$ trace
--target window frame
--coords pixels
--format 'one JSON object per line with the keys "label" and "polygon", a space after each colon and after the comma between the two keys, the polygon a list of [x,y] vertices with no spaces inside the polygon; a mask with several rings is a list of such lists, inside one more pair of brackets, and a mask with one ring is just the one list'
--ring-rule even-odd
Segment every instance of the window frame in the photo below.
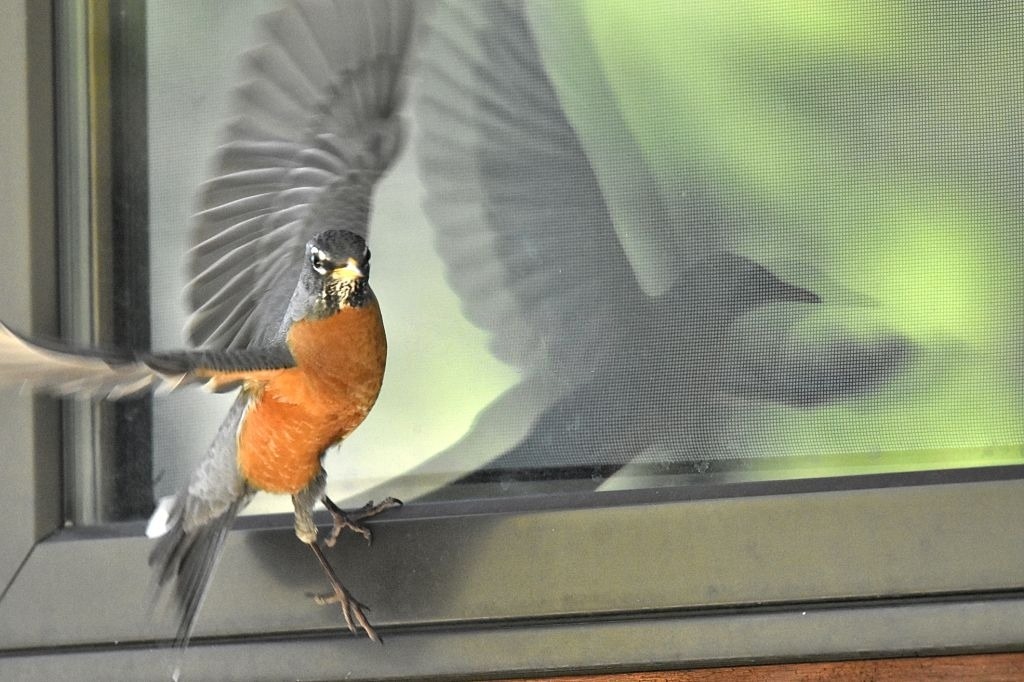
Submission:
{"label": "window frame", "polygon": [[[377,519],[372,548],[349,536],[328,554],[387,641],[383,648],[345,634],[337,608],[317,608],[303,594],[326,588],[316,562],[294,537],[290,515],[243,518],[231,534],[190,647],[179,660],[187,677],[226,679],[320,678],[384,679],[666,669],[728,664],[1024,650],[1024,466],[775,482],[414,504]],[[164,677],[180,658],[171,645],[175,623],[149,608],[152,587],[142,522],[63,527],[59,404],[53,401],[13,395],[0,404],[0,428],[8,436],[1,480],[0,559],[0,671],[17,679]],[[14,171],[0,181],[11,216],[0,261],[9,295],[0,300],[0,319],[37,334],[57,330],[54,156],[52,7],[32,0],[7,0],[10,21],[0,23],[0,86],[8,112],[0,118],[0,147]]]}
{"label": "window frame", "polygon": [[[1019,466],[982,469],[781,482],[410,505],[376,521],[372,548],[350,537],[329,553],[354,594],[374,608],[369,615],[385,639],[383,649],[344,633],[338,611],[315,607],[303,595],[323,589],[319,568],[293,535],[289,515],[244,518],[232,532],[191,645],[181,661],[187,674],[220,678],[230,674],[252,679],[348,675],[355,679],[681,668],[747,662],[771,662],[1021,650],[1024,634],[1024,534],[1006,532],[1024,524],[1024,483]],[[0,606],[0,637],[14,670],[74,671],[84,678],[103,670],[150,670],[177,660],[170,643],[175,623],[149,614],[151,577],[145,561],[150,545],[139,522],[62,530],[38,544]]]}
{"label": "window frame", "polygon": [[[0,320],[33,333],[53,333],[57,326],[54,191],[51,14],[49,4],[17,1],[6,3],[8,21],[0,23],[0,89],[6,94],[0,107],[0,151],[9,169],[0,179],[0,192],[6,207],[5,248],[0,251],[0,269],[4,274],[6,296],[0,298]],[[0,602],[36,543],[59,527],[62,513],[59,459],[42,453],[59,453],[59,410],[55,401],[8,394],[0,404],[0,420],[5,436],[5,470],[0,482],[0,504],[6,512],[0,519],[0,538],[6,551],[0,557]]]}

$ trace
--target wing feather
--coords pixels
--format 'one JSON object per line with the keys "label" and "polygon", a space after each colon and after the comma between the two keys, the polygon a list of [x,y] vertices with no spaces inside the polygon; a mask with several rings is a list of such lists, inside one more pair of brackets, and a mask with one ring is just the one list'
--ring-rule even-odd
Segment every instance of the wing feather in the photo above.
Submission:
{"label": "wing feather", "polygon": [[594,319],[613,319],[617,309],[639,306],[643,295],[618,238],[605,199],[581,142],[562,109],[519,2],[445,3],[434,15],[418,61],[421,86],[412,111],[416,117],[418,162],[427,193],[424,208],[435,227],[453,289],[461,296],[468,319],[492,332],[492,349],[499,358],[528,369],[546,363],[570,372],[581,346],[598,352],[608,342],[608,329],[601,334],[576,324],[575,310],[585,310]]}
{"label": "wing feather", "polygon": [[261,20],[263,43],[245,54],[242,82],[233,94],[232,115],[210,179],[201,187],[193,228],[192,279],[185,293],[193,311],[188,327],[189,339],[196,345],[226,348],[259,346],[276,335],[289,303],[306,241],[324,228],[343,228],[366,236],[370,195],[378,177],[387,169],[400,147],[402,136],[398,110],[404,98],[403,69],[415,18],[412,0],[295,0]]}
{"label": "wing feather", "polygon": [[58,342],[28,339],[0,323],[0,384],[16,385],[56,395],[115,400],[126,398],[150,391],[165,393],[192,384],[202,384],[210,390],[219,391],[233,389],[246,380],[261,380],[263,373],[293,367],[295,362],[285,344],[232,352],[214,351],[185,351],[170,353],[122,353],[79,348]]}

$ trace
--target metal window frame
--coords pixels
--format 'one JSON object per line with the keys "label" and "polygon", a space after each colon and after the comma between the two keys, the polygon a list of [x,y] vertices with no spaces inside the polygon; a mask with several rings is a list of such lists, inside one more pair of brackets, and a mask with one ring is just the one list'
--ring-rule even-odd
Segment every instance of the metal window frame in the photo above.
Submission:
{"label": "metal window frame", "polygon": [[166,676],[175,665],[199,679],[341,678],[376,679],[479,677],[573,671],[678,668],[718,664],[1018,650],[1024,648],[1024,532],[1024,483],[1019,466],[986,469],[543,497],[412,505],[376,522],[374,546],[349,538],[331,556],[355,595],[373,607],[371,617],[385,638],[384,648],[343,632],[337,609],[316,607],[303,595],[323,589],[319,568],[293,535],[288,515],[248,518],[231,535],[190,649],[181,659],[168,645],[175,624],[148,611],[152,580],[144,561],[149,548],[138,523],[65,530],[38,544],[0,606],[1,669],[46,677],[58,671],[86,679],[104,673],[125,679]]}
{"label": "metal window frame", "polygon": [[[175,625],[148,607],[153,588],[146,558],[150,545],[137,522],[63,529],[58,404],[13,396],[0,402],[0,428],[7,437],[0,488],[0,676],[12,679],[165,679],[176,664],[192,679],[344,678],[348,679],[471,678],[582,671],[648,670],[724,664],[1024,649],[1024,467],[1014,467],[778,482],[410,505],[377,521],[372,548],[350,538],[331,552],[336,565],[386,639],[384,648],[342,632],[338,610],[313,606],[303,594],[324,589],[317,565],[294,537],[288,516],[245,518],[231,535],[190,649],[182,657],[169,646]],[[10,213],[0,263],[9,295],[0,299],[0,318],[36,333],[56,329],[51,7],[33,0],[3,0],[8,20],[0,24],[0,150],[12,171],[0,178],[0,193]]]}
{"label": "metal window frame", "polygon": [[[51,16],[49,4],[15,0],[4,0],[4,21],[0,23],[0,154],[7,168],[0,176],[0,195],[4,204],[4,248],[0,250],[0,270],[3,274],[5,296],[0,297],[0,320],[31,332],[55,332],[57,325],[54,211],[53,114]],[[0,480],[0,537],[5,551],[0,552],[0,591],[8,587],[39,540],[59,527],[62,514],[60,461],[52,456],[33,456],[39,452],[59,452],[59,407],[52,401],[8,393],[0,403],[0,427],[5,435],[3,447],[4,473]]]}
{"label": "metal window frame", "polygon": [[[52,16],[57,179],[56,189],[60,317],[61,338],[86,346],[141,348],[149,347],[148,195],[146,104],[137,94],[146,88],[145,4],[128,0],[82,0],[54,3]],[[145,483],[152,480],[150,449],[151,433],[151,400],[149,396],[114,403],[67,400],[62,407],[66,478],[64,501],[68,518],[80,524],[139,517],[152,510],[153,498]]]}

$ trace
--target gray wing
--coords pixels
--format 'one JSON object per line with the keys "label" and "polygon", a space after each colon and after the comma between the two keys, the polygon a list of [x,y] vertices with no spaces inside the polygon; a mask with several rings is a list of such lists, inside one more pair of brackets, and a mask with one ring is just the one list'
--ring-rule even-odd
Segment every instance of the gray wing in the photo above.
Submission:
{"label": "gray wing", "polygon": [[[595,358],[613,355],[626,343],[642,342],[633,315],[656,301],[666,328],[679,335],[701,321],[689,310],[701,300],[721,299],[729,281],[685,282],[687,274],[722,252],[732,229],[722,217],[683,214],[665,207],[614,102],[614,95],[600,74],[599,60],[571,3],[525,3],[515,0],[486,0],[472,3],[446,2],[432,16],[429,32],[419,50],[417,74],[422,82],[412,110],[417,126],[416,152],[427,193],[424,206],[438,234],[439,252],[446,261],[449,277],[470,320],[493,333],[492,350],[503,360],[528,368],[547,362],[561,370],[587,356],[586,370],[593,371]],[[764,350],[759,329],[733,329],[754,347],[748,359],[784,382],[788,368],[860,387],[873,386],[890,369],[893,346],[907,343],[902,339],[849,340],[826,361],[797,366],[803,348]],[[737,380],[732,389],[750,397],[791,400],[791,396],[764,392]],[[676,260],[667,264],[656,256],[658,251]],[[780,352],[792,355],[772,368]],[[720,300],[724,310],[738,301]],[[844,359],[855,356],[860,364],[850,365]]]}
{"label": "gray wing", "polygon": [[526,368],[549,362],[563,371],[573,363],[573,348],[601,346],[610,330],[594,322],[614,318],[617,309],[637,305],[643,293],[610,215],[600,183],[582,143],[565,114],[534,41],[522,6],[516,2],[447,3],[437,9],[418,55],[417,72],[419,86],[412,109],[418,133],[416,147],[421,176],[428,192],[424,207],[435,228],[452,287],[460,295],[467,317],[492,333],[492,351],[503,360]]}
{"label": "gray wing", "polygon": [[403,66],[415,19],[412,0],[292,0],[284,8],[261,19],[263,43],[244,56],[241,85],[235,89],[231,107],[232,118],[216,158],[211,179],[201,187],[193,229],[192,276],[186,294],[193,313],[187,327],[192,344],[216,347],[246,347],[276,335],[292,294],[305,243],[316,233],[327,228],[347,229],[365,237],[372,189],[401,147],[402,131],[397,112],[403,100]]}
{"label": "gray wing", "polygon": [[161,393],[198,383],[210,390],[223,391],[235,388],[247,377],[258,378],[260,373],[294,366],[294,360],[286,346],[280,345],[229,352],[205,351],[184,351],[158,354],[119,352],[84,349],[54,341],[31,339],[17,333],[0,322],[0,384],[17,385],[57,395],[117,400],[150,391]]}
{"label": "gray wing", "polygon": [[[709,269],[708,264],[723,257],[735,226],[711,201],[687,214],[679,200],[666,209],[601,73],[598,57],[589,50],[582,23],[567,21],[570,3],[524,3],[511,0],[445,4],[435,12],[419,58],[420,89],[414,98],[417,155],[427,196],[424,206],[438,234],[439,249],[468,318],[492,333],[492,349],[498,357],[528,370],[524,382],[496,401],[467,437],[421,467],[422,472],[477,465],[488,448],[505,448],[491,468],[515,459],[515,466],[587,466],[604,460],[616,466],[644,449],[667,441],[677,446],[666,455],[684,460],[722,455],[717,435],[732,403],[757,412],[760,401],[819,405],[869,391],[895,376],[912,357],[907,342],[893,336],[848,340],[840,334],[822,360],[812,355],[817,349],[794,345],[782,334],[801,314],[782,297],[775,299],[788,314],[770,320],[780,344],[762,344],[765,329],[735,324],[773,297],[750,297],[748,276],[764,270],[753,263]],[[531,418],[534,426],[515,443],[498,427],[486,447],[480,447],[480,431],[503,420],[521,423]],[[770,380],[767,386],[729,375],[743,364]],[[809,398],[807,387],[828,386]]]}

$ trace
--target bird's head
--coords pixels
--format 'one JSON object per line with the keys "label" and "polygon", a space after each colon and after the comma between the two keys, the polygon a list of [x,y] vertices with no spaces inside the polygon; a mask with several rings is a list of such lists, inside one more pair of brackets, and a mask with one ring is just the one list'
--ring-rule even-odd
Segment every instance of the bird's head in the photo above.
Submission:
{"label": "bird's head", "polygon": [[328,230],[315,235],[306,245],[302,279],[307,294],[312,295],[314,315],[325,316],[347,307],[360,308],[372,295],[369,289],[370,253],[363,238],[351,232],[343,230]]}
{"label": "bird's head", "polygon": [[755,304],[778,303],[804,303],[817,304],[822,302],[820,297],[817,293],[786,281],[762,266],[756,265],[754,271],[746,273],[744,284],[748,287],[746,291],[751,303]]}
{"label": "bird's head", "polygon": [[718,254],[712,259],[715,265],[716,274],[727,286],[729,297],[739,306],[752,307],[772,303],[820,303],[821,300],[817,293],[785,281],[767,268],[751,260],[735,254],[722,252]]}
{"label": "bird's head", "polygon": [[817,293],[785,281],[767,268],[754,261],[730,252],[721,251],[712,254],[682,272],[680,277],[658,303],[660,307],[678,310],[691,310],[693,315],[710,316],[725,320],[729,320],[761,306],[773,303],[801,303],[814,304],[822,302]]}

